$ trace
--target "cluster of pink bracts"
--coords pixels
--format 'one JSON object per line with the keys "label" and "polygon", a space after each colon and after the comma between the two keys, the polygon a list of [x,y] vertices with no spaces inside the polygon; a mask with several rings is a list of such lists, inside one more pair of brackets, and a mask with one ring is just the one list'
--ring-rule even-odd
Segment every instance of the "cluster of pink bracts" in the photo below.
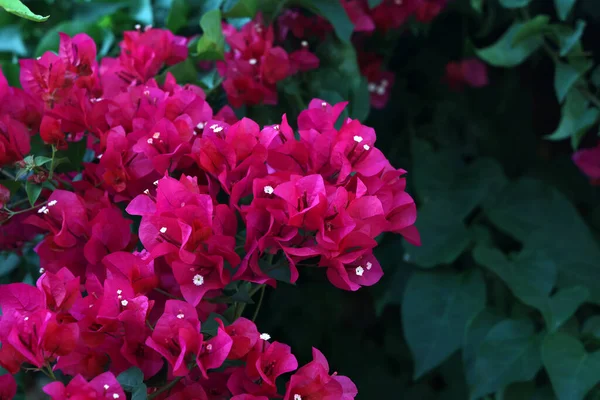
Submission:
{"label": "cluster of pink bracts", "polygon": [[[405,192],[405,171],[393,168],[375,144],[375,131],[355,120],[338,121],[346,103],[331,105],[316,98],[299,116],[295,133],[284,114],[279,124],[262,127],[250,119],[237,120],[229,106],[214,114],[199,86],[179,85],[169,73],[161,85],[154,78],[164,67],[187,59],[187,40],[162,29],[126,32],[119,57],[96,61],[96,45],[87,35],[61,36],[59,53],[21,61],[22,90],[9,87],[0,73],[0,166],[24,163],[23,158],[29,153],[31,136],[39,134],[45,143],[61,150],[83,140],[95,161],[84,163],[83,173],[49,175],[41,169],[27,178],[34,183],[49,182],[56,190],[43,189],[35,209],[16,215],[8,192],[0,190],[1,249],[16,249],[40,233],[44,237],[35,249],[40,259],[40,275],[36,287],[20,283],[5,285],[0,289],[0,365],[14,375],[25,365],[73,377],[67,385],[56,380],[43,388],[52,399],[126,399],[115,377],[132,367],[138,367],[148,380],[167,364],[169,389],[148,388],[149,396],[159,399],[209,399],[264,400],[277,395],[276,378],[289,372],[284,399],[353,399],[358,391],[348,378],[329,373],[327,361],[316,348],[313,361],[300,368],[288,345],[272,341],[250,321],[240,317],[227,327],[221,323],[215,335],[201,333],[201,324],[211,312],[223,312],[226,305],[212,300],[222,295],[226,285],[241,281],[276,286],[270,270],[287,267],[290,282],[296,282],[302,268],[322,268],[333,285],[348,291],[376,283],[384,273],[372,253],[376,237],[385,231],[399,233],[412,243],[419,244],[414,200]],[[261,64],[243,61],[263,73],[265,81],[278,74],[269,57],[279,57],[277,48],[247,49],[240,43],[240,58],[233,54],[233,65],[262,53]],[[0,393],[10,399],[15,389],[14,379],[8,374],[0,379]],[[237,36],[262,37],[253,24],[246,32],[227,35],[232,42]],[[133,220],[141,220],[137,234],[132,232]]]}

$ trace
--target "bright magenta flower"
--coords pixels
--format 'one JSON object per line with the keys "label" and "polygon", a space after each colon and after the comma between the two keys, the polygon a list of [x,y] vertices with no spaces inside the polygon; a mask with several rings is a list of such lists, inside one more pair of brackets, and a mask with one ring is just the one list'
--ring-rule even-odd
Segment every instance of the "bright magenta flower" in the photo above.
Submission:
{"label": "bright magenta flower", "polygon": [[594,185],[600,185],[600,142],[596,147],[592,148],[582,149],[578,151],[573,154],[573,161],[581,171],[590,178],[590,182]]}

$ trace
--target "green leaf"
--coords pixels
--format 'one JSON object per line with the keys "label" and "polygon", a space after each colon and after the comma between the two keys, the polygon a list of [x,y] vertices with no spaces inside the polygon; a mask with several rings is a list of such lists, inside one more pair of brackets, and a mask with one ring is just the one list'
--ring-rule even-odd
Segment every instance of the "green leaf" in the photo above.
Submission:
{"label": "green leaf", "polygon": [[218,328],[219,326],[216,320],[219,319],[223,321],[224,325],[229,325],[229,323],[225,317],[216,313],[210,313],[206,321],[202,323],[201,328],[201,332],[208,335],[213,336],[217,335]]}
{"label": "green leaf", "polygon": [[154,22],[154,15],[151,0],[130,0],[130,15],[133,20],[145,25],[152,25]]}
{"label": "green leaf", "polygon": [[550,17],[546,15],[538,15],[523,25],[516,33],[513,39],[512,45],[514,46],[527,39],[538,36],[542,34],[548,30],[549,25]]}
{"label": "green leaf", "polygon": [[561,104],[565,99],[567,94],[576,82],[592,67],[593,63],[592,61],[583,59],[584,60],[579,60],[570,64],[566,64],[559,61],[556,64],[556,70],[554,80],[554,85],[558,100]]}
{"label": "green leaf", "polygon": [[52,158],[48,157],[41,156],[37,156],[34,158],[34,162],[36,166],[42,166],[52,161]]}
{"label": "green leaf", "polygon": [[199,59],[206,60],[216,60],[223,59],[224,53],[225,40],[223,34],[221,24],[221,13],[219,9],[206,12],[200,20],[200,25],[203,31],[203,33],[197,44],[197,53]]}
{"label": "green leaf", "polygon": [[137,367],[132,367],[116,376],[119,383],[125,391],[131,392],[137,387],[143,383],[144,377],[143,372]]}
{"label": "green leaf", "polygon": [[43,22],[47,20],[50,16],[45,16],[38,15],[34,13],[26,6],[19,0],[0,0],[0,7],[5,9],[6,11],[10,13],[29,20],[37,22]]}
{"label": "green leaf", "polygon": [[340,2],[336,1],[310,0],[296,0],[296,3],[318,14],[328,20],[331,24],[340,40],[349,43],[354,27],[343,7]]}
{"label": "green leaf", "polygon": [[370,109],[370,95],[368,89],[368,84],[366,78],[362,77],[360,83],[356,89],[351,91],[350,106],[350,114],[351,118],[359,120],[363,122],[367,119]]}
{"label": "green leaf", "polygon": [[146,400],[148,399],[147,390],[147,386],[143,383],[139,385],[133,390],[132,396],[131,400]]}
{"label": "green leaf", "polygon": [[463,342],[462,355],[467,383],[471,386],[474,385],[476,377],[476,372],[475,368],[476,356],[480,346],[491,329],[503,319],[501,317],[495,314],[488,309],[484,309],[467,323],[464,334]]}
{"label": "green leaf", "polygon": [[369,9],[370,8],[374,8],[381,4],[384,1],[382,0],[368,0]]}
{"label": "green leaf", "polygon": [[589,102],[578,90],[571,90],[568,93],[564,104],[561,111],[561,121],[556,131],[545,137],[550,140],[562,140],[578,134],[583,131],[587,131],[591,126],[595,124],[599,116],[599,112],[597,108],[589,107]]}
{"label": "green leaf", "polygon": [[496,395],[496,400],[529,400],[533,399],[535,394],[536,388],[535,382],[530,381],[528,382],[521,382],[512,384],[501,389]]}
{"label": "green leaf", "polygon": [[181,29],[181,28],[186,26],[188,16],[189,8],[187,0],[173,0],[166,22],[166,27],[170,30],[175,33]]}
{"label": "green leaf", "polygon": [[586,352],[581,342],[572,336],[562,333],[556,333],[546,337],[542,346],[542,359],[555,392],[559,400],[583,400],[587,392],[600,381],[600,376],[597,371],[600,370],[600,352],[590,353]]}
{"label": "green leaf", "polygon": [[582,328],[582,333],[585,334],[589,334],[593,336],[598,339],[600,339],[600,316],[594,316],[586,320]]}
{"label": "green leaf", "polygon": [[26,191],[29,202],[31,206],[34,206],[41,193],[42,187],[41,185],[37,185],[27,180],[26,185]]}
{"label": "green leaf", "polygon": [[531,1],[532,0],[500,0],[500,5],[505,8],[520,8],[528,6]]}
{"label": "green leaf", "polygon": [[4,186],[10,190],[11,196],[14,196],[18,191],[21,187],[21,182],[19,181],[10,180],[4,179],[5,180],[0,180],[0,184]]}
{"label": "green leaf", "polygon": [[556,8],[557,14],[560,20],[565,21],[567,18],[576,1],[577,0],[554,0],[555,8]]}
{"label": "green leaf", "polygon": [[225,0],[223,7],[223,16],[227,18],[253,18],[256,14],[258,5],[256,0]]}
{"label": "green leaf", "polygon": [[18,266],[20,262],[20,258],[17,254],[13,253],[6,252],[2,252],[0,255],[0,277],[3,277],[9,274]]}
{"label": "green leaf", "polygon": [[583,286],[588,288],[595,303],[600,302],[600,271],[592,260],[600,260],[600,247],[586,224],[571,203],[556,189],[532,178],[522,178],[504,190],[496,199],[485,206],[485,211],[489,219],[500,229],[522,242],[524,249],[531,252],[542,251],[558,266],[557,286],[562,287]]}
{"label": "green leaf", "polygon": [[470,0],[470,2],[471,8],[479,14],[483,13],[483,7],[484,1],[482,0]]}
{"label": "green leaf", "polygon": [[0,52],[8,52],[13,53],[20,56],[24,56],[28,53],[24,42],[22,36],[22,30],[18,26],[14,25],[8,25],[0,28]]}
{"label": "green leaf", "polygon": [[527,23],[515,22],[508,30],[497,42],[487,48],[474,50],[478,56],[493,66],[502,67],[513,67],[520,64],[524,61],[535,51],[543,45],[543,38],[541,34],[533,36],[521,41],[517,44],[513,44],[515,36]]}
{"label": "green leaf", "polygon": [[495,392],[512,383],[532,380],[541,367],[540,350],[540,336],[535,334],[533,324],[527,320],[505,320],[495,325],[489,332],[481,344],[476,356],[475,369],[476,378],[471,395],[472,399],[478,398],[489,393]]}
{"label": "green leaf", "polygon": [[[440,264],[449,264],[456,260],[468,246],[472,240],[468,230],[462,221],[454,218],[455,213],[460,210],[456,203],[441,198],[434,202],[426,204],[420,208],[416,224],[422,239],[423,246],[406,245],[405,260],[425,268],[432,268]],[[445,215],[441,215],[448,212],[449,217]]]}
{"label": "green leaf", "polygon": [[402,306],[402,319],[406,339],[415,361],[414,378],[419,377],[439,364],[460,348],[466,323],[484,308],[486,294],[486,289],[481,274],[476,270],[462,273],[448,272],[417,272],[412,276],[407,285]]}
{"label": "green leaf", "polygon": [[559,42],[559,53],[561,57],[565,57],[570,53],[573,48],[577,48],[580,46],[579,41],[584,32],[586,26],[586,22],[582,20],[578,20],[575,25],[575,29],[570,28],[572,27],[561,25],[555,25],[552,30],[554,34],[557,38]]}

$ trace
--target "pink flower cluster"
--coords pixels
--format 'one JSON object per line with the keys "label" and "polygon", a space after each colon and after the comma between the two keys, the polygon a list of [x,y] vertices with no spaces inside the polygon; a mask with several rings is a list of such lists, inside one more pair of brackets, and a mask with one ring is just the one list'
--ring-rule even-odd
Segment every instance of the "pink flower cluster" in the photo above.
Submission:
{"label": "pink flower cluster", "polygon": [[264,25],[260,14],[253,21],[243,26],[239,32],[233,25],[224,24],[224,34],[230,49],[225,56],[225,61],[217,63],[220,75],[224,77],[223,86],[227,94],[228,100],[232,106],[237,107],[244,105],[277,104],[277,82],[300,71],[306,71],[317,68],[320,60],[308,48],[308,42],[303,41],[299,49],[288,54],[284,48],[274,45],[275,39],[273,27]]}
{"label": "pink flower cluster", "polygon": [[[11,96],[9,108],[1,101],[0,159],[2,167],[21,160],[29,151],[30,136],[39,133],[44,142],[62,150],[82,141],[95,161],[84,163],[82,174],[39,171],[54,190],[44,189],[34,210],[19,214],[4,187],[0,190],[2,228],[16,239],[0,242],[3,248],[17,248],[40,232],[44,236],[35,249],[40,259],[40,276],[35,287],[20,283],[1,286],[0,295],[0,366],[14,374],[26,363],[51,375],[54,370],[73,377],[67,385],[57,380],[43,389],[53,399],[126,398],[115,377],[132,366],[141,369],[145,379],[155,376],[166,362],[171,389],[155,396],[160,399],[222,399],[266,399],[277,395],[276,378],[299,367],[288,345],[271,341],[250,321],[240,317],[228,325],[221,323],[215,334],[200,333],[210,312],[223,313],[226,305],[213,299],[227,297],[226,286],[248,282],[275,286],[274,269],[285,271],[293,283],[299,278],[299,268],[322,268],[333,285],[350,291],[376,283],[384,273],[372,252],[382,232],[396,232],[418,245],[415,201],[405,192],[405,171],[393,168],[375,144],[375,131],[353,119],[338,121],[346,103],[331,105],[316,98],[298,117],[296,133],[283,114],[281,123],[262,127],[250,119],[237,120],[228,106],[214,114],[199,86],[178,84],[170,73],[160,85],[154,77],[164,67],[186,59],[186,40],[161,29],[126,32],[119,57],[96,61],[96,44],[86,35],[61,36],[59,53],[21,61],[22,91],[9,87],[0,73],[0,95]],[[290,376],[284,399],[354,399],[356,388],[349,379],[332,373],[323,355],[314,349],[313,360]],[[283,71],[279,62],[285,53],[272,46],[272,34],[251,24],[241,32],[227,34],[237,61],[247,64],[266,77],[285,76],[294,66]],[[0,390],[13,393],[14,380],[2,378]],[[263,88],[276,83],[263,81]]]}

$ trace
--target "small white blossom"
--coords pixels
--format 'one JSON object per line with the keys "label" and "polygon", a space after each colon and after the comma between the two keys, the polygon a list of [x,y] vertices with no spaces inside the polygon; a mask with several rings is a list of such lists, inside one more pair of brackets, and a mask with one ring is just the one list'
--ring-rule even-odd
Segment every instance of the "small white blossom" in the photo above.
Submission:
{"label": "small white blossom", "polygon": [[197,126],[198,129],[203,129],[205,127],[205,123],[204,122],[200,122]]}
{"label": "small white blossom", "polygon": [[376,90],[377,86],[375,83],[370,82],[369,84],[368,82],[368,91],[370,92],[374,92]]}
{"label": "small white blossom", "polygon": [[258,61],[254,58],[253,58],[249,60],[249,64],[251,65],[255,65],[257,62]]}
{"label": "small white blossom", "polygon": [[367,262],[366,265],[366,269],[369,270],[372,268],[372,264],[371,262]]}
{"label": "small white blossom", "polygon": [[193,277],[193,281],[194,285],[199,286],[203,285],[204,283],[204,278],[202,275],[198,274]]}
{"label": "small white blossom", "polygon": [[294,400],[302,400],[302,396],[298,394],[295,394],[294,396]]}
{"label": "small white blossom", "polygon": [[156,186],[158,186],[158,182],[160,181],[157,180],[152,183]]}
{"label": "small white blossom", "polygon": [[160,137],[160,132],[155,132],[152,137],[155,139],[159,139]]}
{"label": "small white blossom", "polygon": [[122,290],[120,289],[115,292],[119,295],[122,294]]}
{"label": "small white blossom", "polygon": [[28,321],[29,319],[29,317],[25,317],[24,320],[24,321]]}
{"label": "small white blossom", "polygon": [[126,307],[128,305],[128,301],[124,299],[124,300],[121,301],[121,305],[124,307]]}
{"label": "small white blossom", "polygon": [[45,270],[44,268],[40,268],[39,271],[40,274],[42,274],[46,271]]}
{"label": "small white blossom", "polygon": [[106,384],[103,386],[105,390],[108,390],[110,386],[107,384]]}
{"label": "small white blossom", "polygon": [[139,24],[137,24],[133,27],[137,30],[140,30],[141,29],[141,25]]}
{"label": "small white blossom", "polygon": [[48,205],[49,206],[53,206],[57,204],[57,200],[53,200],[49,202]]}
{"label": "small white blossom", "polygon": [[364,139],[360,136],[357,135],[353,137],[353,140],[358,143],[362,142],[363,140]]}
{"label": "small white blossom", "polygon": [[271,336],[267,333],[263,333],[260,335],[260,339],[265,340],[270,340],[271,338]]}
{"label": "small white blossom", "polygon": [[308,47],[308,42],[305,40],[304,39],[301,43],[301,46],[304,47]]}
{"label": "small white blossom", "polygon": [[167,228],[165,227],[161,227],[160,229],[160,233],[164,233],[163,234],[167,232]]}
{"label": "small white blossom", "polygon": [[147,141],[148,144],[153,144],[153,139],[152,138],[148,138]]}
{"label": "small white blossom", "polygon": [[212,344],[207,344],[206,349],[207,351],[211,351],[212,349]]}
{"label": "small white blossom", "polygon": [[364,272],[364,270],[362,266],[358,266],[357,268],[356,266],[355,272],[357,276],[363,276]]}
{"label": "small white blossom", "polygon": [[178,315],[177,313],[177,318],[179,319],[183,319],[185,317],[183,313],[179,313]]}
{"label": "small white blossom", "polygon": [[264,190],[264,193],[269,194],[267,195],[273,194],[274,190],[275,189],[271,186],[267,186],[269,185],[265,186],[263,190]]}
{"label": "small white blossom", "polygon": [[321,106],[324,108],[328,105],[327,104],[326,102],[322,102]]}
{"label": "small white blossom", "polygon": [[114,399],[118,399],[120,397],[119,394],[115,393],[114,392],[113,397]]}
{"label": "small white blossom", "polygon": [[366,150],[366,151],[370,150],[370,146],[368,144],[364,144],[366,145],[363,145],[364,150]]}
{"label": "small white blossom", "polygon": [[39,214],[44,213],[42,214],[47,214],[49,213],[49,209],[45,206],[43,206],[36,212]]}
{"label": "small white blossom", "polygon": [[150,193],[149,189],[145,189],[144,192],[144,194],[148,195]]}

